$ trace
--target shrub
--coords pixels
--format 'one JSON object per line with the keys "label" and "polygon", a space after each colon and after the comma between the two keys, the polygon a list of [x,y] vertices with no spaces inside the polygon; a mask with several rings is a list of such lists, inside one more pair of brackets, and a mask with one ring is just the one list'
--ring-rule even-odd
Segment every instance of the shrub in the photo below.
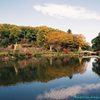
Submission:
{"label": "shrub", "polygon": [[20,53],[20,56],[25,56],[27,54],[25,53]]}
{"label": "shrub", "polygon": [[13,56],[9,55],[7,56],[10,58]]}
{"label": "shrub", "polygon": [[0,55],[0,58],[3,58],[4,56],[5,55]]}
{"label": "shrub", "polygon": [[74,52],[77,53],[78,52],[77,49],[74,49]]}
{"label": "shrub", "polygon": [[44,53],[42,52],[35,52],[35,55],[42,55]]}
{"label": "shrub", "polygon": [[67,48],[68,49],[63,49],[63,52],[68,52],[69,49]]}
{"label": "shrub", "polygon": [[5,55],[5,53],[0,53],[0,55],[6,56]]}
{"label": "shrub", "polygon": [[70,54],[69,50],[68,52],[64,52],[67,54]]}

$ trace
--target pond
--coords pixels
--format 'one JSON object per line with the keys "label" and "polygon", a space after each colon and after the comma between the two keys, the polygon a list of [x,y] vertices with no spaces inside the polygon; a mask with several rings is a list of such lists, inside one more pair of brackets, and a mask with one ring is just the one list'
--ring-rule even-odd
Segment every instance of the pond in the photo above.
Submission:
{"label": "pond", "polygon": [[83,58],[83,59],[76,56],[75,57],[71,57],[53,58],[36,58],[34,57],[30,59],[16,60],[17,61],[0,62],[0,100],[90,100],[94,99],[93,100],[97,99],[100,100],[100,59],[96,58]]}

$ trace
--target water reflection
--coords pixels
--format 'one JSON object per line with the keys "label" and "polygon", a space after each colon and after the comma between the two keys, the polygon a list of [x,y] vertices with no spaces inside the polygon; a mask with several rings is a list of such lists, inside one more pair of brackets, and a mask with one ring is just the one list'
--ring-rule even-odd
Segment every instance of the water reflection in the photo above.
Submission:
{"label": "water reflection", "polygon": [[79,62],[79,58],[75,56],[76,57],[72,57],[56,58],[34,58],[22,60],[14,61],[4,62],[0,62],[0,86],[5,85],[5,86],[8,85],[17,84],[19,82],[29,82],[34,81],[34,82],[38,81],[43,82],[47,82],[51,80],[53,80],[57,78],[65,77],[69,77],[71,79],[73,78],[74,74],[82,74],[86,72],[87,66],[86,59],[82,59],[80,64]]}
{"label": "water reflection", "polygon": [[95,59],[95,62],[92,63],[93,67],[92,69],[94,73],[95,72],[100,78],[100,57],[99,59]]}
{"label": "water reflection", "polygon": [[67,99],[69,96],[72,97],[76,96],[78,94],[85,94],[90,90],[94,90],[94,91],[100,88],[100,83],[98,84],[88,84],[76,85],[69,87],[64,86],[56,88],[50,89],[50,91],[48,92],[46,91],[42,94],[40,94],[36,97],[37,99],[38,100],[50,99],[51,100],[51,99],[56,100],[58,100]]}

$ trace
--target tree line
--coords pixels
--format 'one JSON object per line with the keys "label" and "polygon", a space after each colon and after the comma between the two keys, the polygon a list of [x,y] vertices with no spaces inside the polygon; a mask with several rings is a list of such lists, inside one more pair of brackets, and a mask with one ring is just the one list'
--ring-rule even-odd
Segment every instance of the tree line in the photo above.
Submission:
{"label": "tree line", "polygon": [[90,43],[86,42],[85,37],[81,34],[72,34],[71,30],[70,29],[66,32],[62,31],[58,29],[51,28],[46,26],[35,27],[25,26],[21,26],[6,24],[0,24],[0,46],[7,47],[9,45],[17,43],[15,42],[22,43],[28,43],[33,44],[37,46],[42,47],[40,46],[49,47],[51,45],[60,45],[66,48],[69,46],[73,47],[74,48],[78,48],[79,46],[83,48],[84,49],[88,47]]}

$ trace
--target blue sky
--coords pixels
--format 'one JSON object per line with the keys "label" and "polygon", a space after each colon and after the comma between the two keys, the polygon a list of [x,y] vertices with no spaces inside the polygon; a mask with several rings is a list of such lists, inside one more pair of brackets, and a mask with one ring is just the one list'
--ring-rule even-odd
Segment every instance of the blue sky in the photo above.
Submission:
{"label": "blue sky", "polygon": [[1,24],[5,23],[18,25],[29,26],[33,26],[33,27],[45,25],[46,26],[62,30],[62,31],[66,31],[70,28],[71,29],[73,34],[83,34],[86,38],[86,42],[87,40],[90,44],[93,38],[97,36],[100,31],[100,0],[0,0],[0,22]]}

